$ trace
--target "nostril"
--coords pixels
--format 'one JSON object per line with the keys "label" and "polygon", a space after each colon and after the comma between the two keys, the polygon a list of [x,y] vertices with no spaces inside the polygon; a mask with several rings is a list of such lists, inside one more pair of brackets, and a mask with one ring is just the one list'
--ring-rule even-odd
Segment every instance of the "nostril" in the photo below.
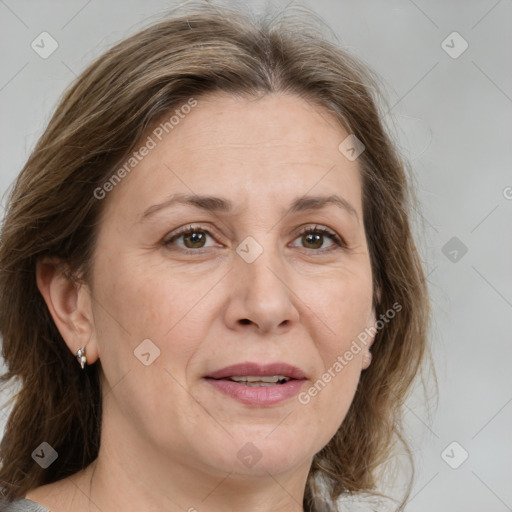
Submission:
{"label": "nostril", "polygon": [[248,324],[249,324],[252,322],[248,319],[244,319],[240,320],[241,323],[245,325]]}

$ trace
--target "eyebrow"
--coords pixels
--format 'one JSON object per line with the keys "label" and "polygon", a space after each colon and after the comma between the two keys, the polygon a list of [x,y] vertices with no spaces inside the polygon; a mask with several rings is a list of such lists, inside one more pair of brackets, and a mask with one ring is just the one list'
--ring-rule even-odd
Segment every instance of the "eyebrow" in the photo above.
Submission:
{"label": "eyebrow", "polygon": [[[200,195],[174,194],[165,201],[161,203],[154,205],[145,210],[141,218],[141,222],[157,212],[164,209],[180,204],[191,206],[200,209],[211,212],[228,213],[232,212],[234,208],[232,201],[219,197],[204,195]],[[314,211],[322,209],[329,205],[333,205],[347,212],[354,217],[359,223],[359,217],[357,211],[347,200],[336,194],[327,196],[305,196],[297,198],[292,202],[286,214],[307,211]]]}

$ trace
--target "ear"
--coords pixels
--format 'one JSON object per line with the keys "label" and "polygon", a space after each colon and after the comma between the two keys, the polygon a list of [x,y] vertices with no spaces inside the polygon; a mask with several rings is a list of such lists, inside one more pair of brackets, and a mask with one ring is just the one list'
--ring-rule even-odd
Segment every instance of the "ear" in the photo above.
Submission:
{"label": "ear", "polygon": [[90,292],[86,284],[78,284],[70,278],[67,272],[68,268],[61,260],[54,258],[45,258],[36,263],[36,279],[38,288],[44,299],[57,328],[73,355],[82,347],[86,346],[87,364],[93,364],[98,358],[97,344],[94,336],[94,325],[92,313]]}

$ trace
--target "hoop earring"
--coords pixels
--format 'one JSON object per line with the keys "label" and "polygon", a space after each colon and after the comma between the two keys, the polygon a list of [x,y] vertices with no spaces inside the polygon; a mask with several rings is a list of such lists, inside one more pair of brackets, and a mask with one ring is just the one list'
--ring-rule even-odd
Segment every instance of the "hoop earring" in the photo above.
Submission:
{"label": "hoop earring", "polygon": [[77,350],[76,357],[80,365],[83,371],[87,362],[87,358],[85,348],[85,346]]}

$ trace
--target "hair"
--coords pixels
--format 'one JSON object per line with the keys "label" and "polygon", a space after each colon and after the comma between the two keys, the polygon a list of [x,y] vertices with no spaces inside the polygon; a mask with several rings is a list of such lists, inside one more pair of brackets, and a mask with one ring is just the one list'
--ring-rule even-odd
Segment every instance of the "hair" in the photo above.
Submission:
{"label": "hair", "polygon": [[[398,302],[402,310],[374,336],[372,365],[362,373],[354,399],[342,424],[328,444],[314,456],[305,491],[304,508],[309,512],[322,510],[316,477],[326,480],[330,499],[361,492],[377,493],[376,469],[389,460],[397,439],[406,444],[402,424],[403,404],[428,352],[428,334],[430,310],[426,281],[410,224],[415,195],[407,176],[407,166],[384,127],[379,105],[380,95],[377,77],[362,62],[321,33],[309,11],[304,17],[290,9],[277,17],[254,17],[234,9],[202,3],[183,7],[113,46],[86,68],[63,95],[52,117],[10,191],[1,233],[0,262],[0,332],[3,338],[2,353],[8,369],[0,379],[3,386],[13,379],[22,385],[11,399],[13,405],[0,446],[0,485],[7,500],[23,497],[32,488],[60,480],[88,466],[98,456],[102,414],[99,360],[82,371],[62,338],[37,287],[35,270],[38,260],[49,255],[64,263],[70,279],[91,285],[92,266],[101,214],[108,199],[101,201],[94,194],[112,175],[114,169],[135,149],[149,129],[177,107],[209,93],[222,92],[245,98],[257,98],[272,93],[296,95],[330,112],[346,130],[363,142],[365,149],[358,159],[361,178],[364,223],[372,269],[374,307],[377,319]],[[58,459],[46,470],[35,464],[30,453],[44,440],[58,452]]]}

